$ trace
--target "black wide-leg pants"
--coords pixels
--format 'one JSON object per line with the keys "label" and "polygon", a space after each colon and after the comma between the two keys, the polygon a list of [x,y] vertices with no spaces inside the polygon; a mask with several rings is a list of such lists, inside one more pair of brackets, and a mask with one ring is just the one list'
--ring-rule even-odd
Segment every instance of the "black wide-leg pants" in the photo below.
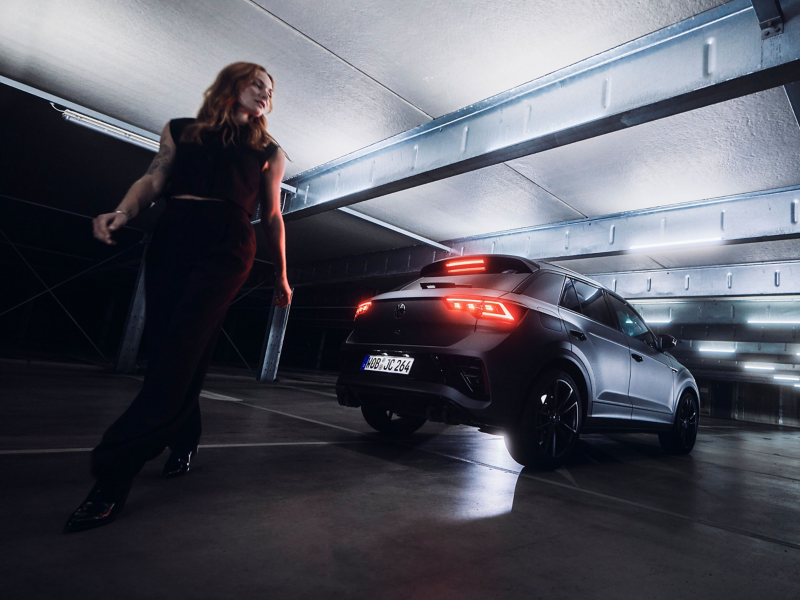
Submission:
{"label": "black wide-leg pants", "polygon": [[255,235],[247,214],[236,205],[227,202],[170,199],[158,222],[146,255],[145,282],[146,304],[146,339],[149,356],[143,387],[131,405],[107,431],[92,454],[92,473],[98,479],[124,481],[136,475],[147,461],[156,457],[168,446],[175,450],[193,449],[201,434],[199,395],[228,307],[247,278],[253,263],[256,247]]}

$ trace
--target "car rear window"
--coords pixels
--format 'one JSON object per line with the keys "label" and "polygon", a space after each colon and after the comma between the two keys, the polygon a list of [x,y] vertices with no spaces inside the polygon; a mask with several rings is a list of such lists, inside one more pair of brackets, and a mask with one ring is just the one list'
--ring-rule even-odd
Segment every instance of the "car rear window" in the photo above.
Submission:
{"label": "car rear window", "polygon": [[488,289],[510,292],[516,288],[529,277],[531,273],[499,273],[497,274],[480,274],[430,277],[422,277],[400,288],[404,290],[415,289],[436,289],[451,288],[459,290],[467,290],[471,288]]}
{"label": "car rear window", "polygon": [[554,305],[558,304],[565,278],[564,275],[549,271],[544,271],[534,277],[521,293],[528,296]]}

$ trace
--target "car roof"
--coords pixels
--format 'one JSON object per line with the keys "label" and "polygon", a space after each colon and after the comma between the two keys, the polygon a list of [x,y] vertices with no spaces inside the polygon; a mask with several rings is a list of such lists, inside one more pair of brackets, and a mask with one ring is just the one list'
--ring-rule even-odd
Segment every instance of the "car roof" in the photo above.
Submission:
{"label": "car roof", "polygon": [[609,292],[614,293],[602,284],[584,275],[563,267],[544,261],[538,261],[539,267],[545,269],[554,271],[569,277],[574,278],[593,285],[595,285]]}

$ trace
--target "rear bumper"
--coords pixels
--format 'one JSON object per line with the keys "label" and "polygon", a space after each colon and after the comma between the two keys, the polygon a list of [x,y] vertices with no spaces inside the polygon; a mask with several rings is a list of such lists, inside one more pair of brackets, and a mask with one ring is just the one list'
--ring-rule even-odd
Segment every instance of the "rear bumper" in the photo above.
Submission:
{"label": "rear bumper", "polygon": [[[442,352],[441,348],[421,348],[397,350],[376,349],[367,345],[355,344],[346,344],[342,352],[343,368],[336,385],[337,399],[342,406],[375,406],[389,409],[400,414],[423,417],[429,420],[457,424],[484,424],[480,416],[491,404],[486,369],[480,356]],[[409,356],[416,359],[409,375],[363,371],[360,369],[366,355],[381,354]]]}
{"label": "rear bumper", "polygon": [[477,402],[468,398],[451,387],[441,384],[413,381],[387,383],[376,379],[387,376],[377,373],[369,373],[364,377],[341,375],[336,387],[337,398],[340,405],[352,407],[379,407],[389,409],[399,414],[422,417],[432,421],[459,424],[481,425],[481,419],[475,416],[475,412],[488,406],[489,402]]}

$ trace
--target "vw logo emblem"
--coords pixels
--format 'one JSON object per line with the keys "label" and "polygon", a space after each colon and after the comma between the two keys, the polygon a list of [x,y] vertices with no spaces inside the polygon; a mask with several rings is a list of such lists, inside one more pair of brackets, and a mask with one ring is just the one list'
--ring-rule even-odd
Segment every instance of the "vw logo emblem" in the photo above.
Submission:
{"label": "vw logo emblem", "polygon": [[402,318],[405,313],[406,309],[405,304],[401,303],[396,306],[394,314],[396,319],[398,319]]}

